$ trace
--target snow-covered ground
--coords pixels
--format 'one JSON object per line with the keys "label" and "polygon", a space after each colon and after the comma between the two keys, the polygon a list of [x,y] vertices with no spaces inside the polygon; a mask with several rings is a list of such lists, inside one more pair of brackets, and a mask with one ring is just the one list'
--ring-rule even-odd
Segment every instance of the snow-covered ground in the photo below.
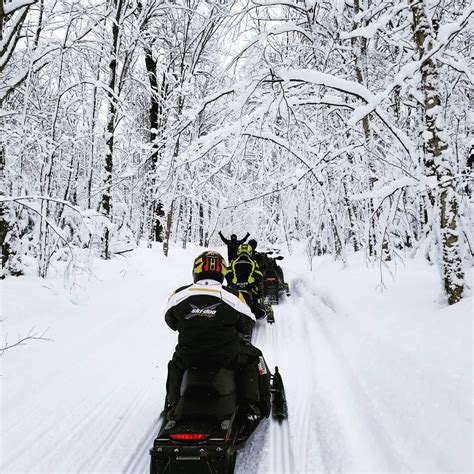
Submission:
{"label": "snow-covered ground", "polygon": [[[347,268],[327,257],[314,258],[312,273],[300,247],[282,263],[293,294],[275,309],[276,325],[258,324],[253,343],[262,349],[270,366],[278,365],[285,381],[289,407],[288,423],[264,422],[237,462],[237,472],[281,472],[294,473],[362,471],[381,472],[472,472],[472,466],[472,297],[449,309],[438,302],[439,280],[436,270],[421,259],[408,260],[405,266],[398,264],[395,282],[385,275],[386,290],[380,292],[378,267],[368,268],[360,255],[350,257]],[[168,295],[176,287],[189,282],[192,262],[200,249],[190,246],[187,251],[174,247],[166,260],[159,249],[142,248],[110,262],[97,262],[93,277],[88,281],[80,298],[72,302],[57,279],[44,281],[34,277],[12,278],[2,282],[3,337],[7,331],[10,344],[34,328],[54,341],[33,341],[3,353],[1,361],[1,472],[147,472],[149,458],[148,451],[158,428],[157,421],[163,404],[166,367],[177,337],[164,323],[163,314]]]}

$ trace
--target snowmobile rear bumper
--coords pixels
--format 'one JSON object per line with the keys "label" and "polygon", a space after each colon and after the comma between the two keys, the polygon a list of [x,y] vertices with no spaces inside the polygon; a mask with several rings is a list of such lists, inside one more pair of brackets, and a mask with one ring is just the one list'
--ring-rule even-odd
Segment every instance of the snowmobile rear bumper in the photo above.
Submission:
{"label": "snowmobile rear bumper", "polygon": [[223,456],[227,450],[236,450],[231,448],[230,448],[228,443],[226,443],[224,439],[220,440],[207,439],[204,443],[186,444],[175,443],[171,444],[169,439],[161,438],[155,440],[154,445],[150,450],[150,454],[159,458],[162,457],[172,457],[179,461],[203,461]]}

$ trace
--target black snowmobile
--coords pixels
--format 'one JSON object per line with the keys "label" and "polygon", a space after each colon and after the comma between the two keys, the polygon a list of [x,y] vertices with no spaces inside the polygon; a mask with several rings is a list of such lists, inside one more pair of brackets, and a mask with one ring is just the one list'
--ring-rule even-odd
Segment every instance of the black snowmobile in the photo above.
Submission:
{"label": "black snowmobile", "polygon": [[[216,474],[233,473],[238,450],[242,449],[259,424],[261,420],[250,420],[241,414],[237,393],[236,378],[235,372],[227,369],[189,368],[184,375],[181,387],[181,397],[174,411],[173,418],[164,421],[151,449],[150,474],[178,473],[195,474],[199,473]],[[275,372],[271,377],[272,417],[280,421],[287,417],[287,407],[282,379],[276,366]]]}
{"label": "black snowmobile", "polygon": [[284,257],[280,255],[274,256],[272,251],[269,252],[262,252],[259,254],[260,258],[260,268],[263,274],[262,287],[262,291],[264,300],[264,304],[271,305],[278,305],[280,297],[284,292],[288,296],[290,296],[289,285],[283,281],[283,271],[276,261],[283,260]]}

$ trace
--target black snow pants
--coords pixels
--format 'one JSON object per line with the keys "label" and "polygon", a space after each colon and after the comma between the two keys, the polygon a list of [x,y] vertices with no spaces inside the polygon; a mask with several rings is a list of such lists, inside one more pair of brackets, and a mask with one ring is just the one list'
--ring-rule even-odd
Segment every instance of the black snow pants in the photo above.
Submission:
{"label": "black snow pants", "polygon": [[256,288],[249,291],[245,290],[244,291],[240,290],[240,291],[244,298],[247,304],[257,319],[261,319],[266,315],[261,305],[261,296]]}

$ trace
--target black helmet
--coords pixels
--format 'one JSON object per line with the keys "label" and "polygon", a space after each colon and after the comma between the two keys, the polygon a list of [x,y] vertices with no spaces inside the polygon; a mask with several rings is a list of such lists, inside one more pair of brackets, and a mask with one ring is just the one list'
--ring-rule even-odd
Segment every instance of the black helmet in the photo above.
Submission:
{"label": "black helmet", "polygon": [[256,250],[257,246],[257,241],[254,239],[252,239],[248,241],[248,243],[251,247],[253,250],[254,251]]}
{"label": "black helmet", "polygon": [[237,240],[237,235],[236,234],[232,234],[230,237],[231,240]]}
{"label": "black helmet", "polygon": [[199,255],[194,261],[192,274],[194,283],[204,279],[211,279],[216,280],[222,283],[226,272],[226,263],[223,257],[218,252],[212,251],[206,251]]}

